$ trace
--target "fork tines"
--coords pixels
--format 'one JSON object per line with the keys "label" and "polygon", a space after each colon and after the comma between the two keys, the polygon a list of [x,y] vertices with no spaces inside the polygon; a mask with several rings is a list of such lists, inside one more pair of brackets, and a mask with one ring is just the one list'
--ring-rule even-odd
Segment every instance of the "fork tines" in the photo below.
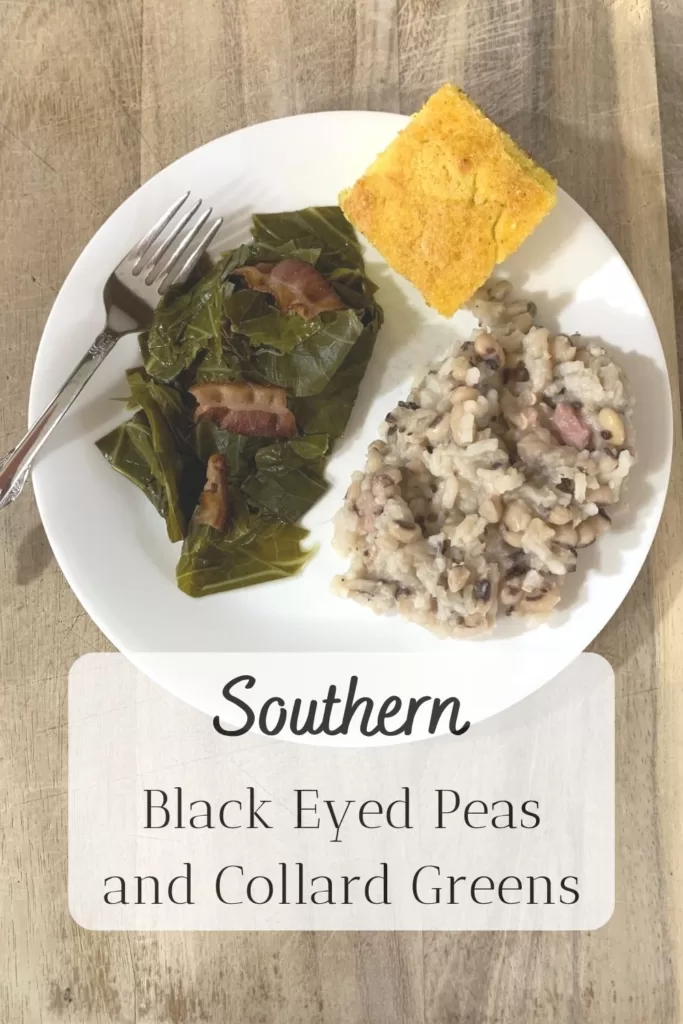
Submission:
{"label": "fork tines", "polygon": [[[195,218],[202,204],[202,199],[197,200],[180,218],[175,218],[190,196],[189,190],[173,203],[168,210],[133,248],[123,262],[133,261],[132,274],[137,277],[145,270],[144,283],[149,286],[159,281],[158,292],[163,295],[175,284],[184,281],[221,226],[223,217],[216,218],[205,232],[200,233],[213,212],[211,206]],[[154,243],[161,237],[160,243],[154,248]],[[164,236],[165,229],[171,227]],[[170,255],[165,256],[170,248]]]}

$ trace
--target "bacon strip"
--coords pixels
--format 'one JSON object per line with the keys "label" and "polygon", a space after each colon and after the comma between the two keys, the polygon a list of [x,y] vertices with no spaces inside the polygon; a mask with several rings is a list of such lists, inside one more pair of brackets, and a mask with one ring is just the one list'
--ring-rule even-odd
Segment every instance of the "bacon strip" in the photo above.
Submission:
{"label": "bacon strip", "polygon": [[189,388],[198,404],[195,414],[195,421],[208,417],[218,423],[221,428],[240,434],[269,437],[290,438],[296,433],[296,423],[293,413],[287,407],[285,390],[274,386],[264,386],[247,383],[208,383]]}
{"label": "bacon strip", "polygon": [[242,278],[252,290],[270,293],[275,299],[278,309],[282,312],[293,312],[305,319],[311,319],[323,311],[338,310],[346,308],[335,290],[323,276],[310,263],[291,257],[276,264],[268,263],[260,263],[235,269],[230,273]]}
{"label": "bacon strip", "polygon": [[568,403],[560,402],[555,409],[551,421],[554,428],[559,435],[564,444],[574,447],[579,450],[583,450],[587,445],[591,436],[590,428],[585,423],[580,415]]}
{"label": "bacon strip", "polygon": [[228,503],[227,464],[223,455],[215,454],[208,458],[205,486],[199,497],[199,501],[193,517],[195,523],[201,525],[207,525],[221,531],[225,530],[228,519]]}

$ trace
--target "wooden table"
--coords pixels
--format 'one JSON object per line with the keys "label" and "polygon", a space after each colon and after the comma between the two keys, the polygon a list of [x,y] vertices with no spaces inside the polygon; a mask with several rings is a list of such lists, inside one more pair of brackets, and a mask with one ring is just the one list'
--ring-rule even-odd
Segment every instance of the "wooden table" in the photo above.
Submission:
{"label": "wooden table", "polygon": [[[23,431],[32,360],[53,298],[78,253],[104,219],[144,180],[187,150],[244,124],[300,111],[360,107],[411,112],[446,78],[458,82],[547,167],[608,233],[631,266],[650,304],[668,355],[679,409],[671,267],[680,286],[683,276],[683,195],[680,76],[683,0],[257,0],[0,0],[0,452]],[[613,920],[593,934],[101,934],[82,931],[69,918],[66,902],[66,683],[68,666],[82,653],[108,646],[64,582],[47,545],[30,493],[0,515],[0,681],[0,1020],[5,1024],[51,1022],[230,1022],[496,1024],[542,1022],[677,1024],[683,1020],[683,691],[680,686],[683,541],[680,429],[677,424],[677,450],[668,505],[652,554],[629,597],[595,645],[616,668],[618,683],[618,897]]]}

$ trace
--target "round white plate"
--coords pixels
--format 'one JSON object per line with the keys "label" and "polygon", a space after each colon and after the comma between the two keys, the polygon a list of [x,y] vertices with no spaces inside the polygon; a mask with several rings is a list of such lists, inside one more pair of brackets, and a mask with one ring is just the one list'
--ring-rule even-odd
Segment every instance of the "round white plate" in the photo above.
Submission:
{"label": "round white plate", "polygon": [[[416,368],[442,355],[456,337],[468,338],[474,320],[463,312],[448,322],[429,310],[413,288],[390,271],[373,250],[367,249],[367,269],[387,315],[347,432],[328,466],[332,489],[306,519],[321,550],[298,578],[193,601],[175,588],[174,569],[180,550],[167,541],[164,525],[144,496],[106,464],[93,442],[124,416],[121,404],[110,399],[125,395],[124,369],[138,362],[136,338],[125,338],[94,377],[41,456],[34,470],[34,488],[46,533],[68,582],[95,623],[129,659],[191,703],[207,708],[202,689],[155,674],[149,651],[326,651],[447,653],[458,680],[458,692],[472,722],[490,716],[531,693],[576,658],[615,612],[631,586],[650,548],[665,497],[671,460],[672,418],[668,376],[655,325],[636,282],[609,240],[573,200],[560,191],[556,209],[500,271],[538,305],[538,321],[551,328],[598,337],[613,347],[629,378],[634,396],[638,461],[613,531],[580,556],[579,569],[565,588],[562,604],[548,623],[532,630],[505,622],[486,640],[442,640],[398,618],[379,618],[358,605],[330,593],[330,578],[344,566],[331,549],[332,521],[353,470],[363,467],[365,451],[386,413],[406,392]],[[368,112],[333,112],[299,116],[256,125],[219,139],[183,157],[147,182],[110,217],[85,249],[66,280],[49,317],[36,359],[29,406],[30,419],[36,417],[102,326],[102,285],[120,258],[180,193],[189,188],[226,217],[214,250],[226,249],[247,238],[251,213],[336,203],[339,190],[351,184],[408,119],[398,115]],[[453,690],[452,680],[430,679],[430,691],[437,696]]]}

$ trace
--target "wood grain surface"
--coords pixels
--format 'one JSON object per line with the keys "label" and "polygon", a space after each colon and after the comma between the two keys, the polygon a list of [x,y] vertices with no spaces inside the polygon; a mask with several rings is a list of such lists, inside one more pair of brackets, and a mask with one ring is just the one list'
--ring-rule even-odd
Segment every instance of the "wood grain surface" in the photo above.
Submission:
{"label": "wood grain surface", "polygon": [[22,433],[33,357],[52,301],[76,256],[100,224],[144,180],[187,150],[235,128],[267,118],[308,110],[361,107],[412,112],[444,79],[458,82],[547,167],[608,233],[632,268],[651,306],[669,359],[676,410],[676,452],[669,500],[652,553],[628,599],[594,645],[615,667],[618,682],[617,907],[612,922],[594,934],[101,934],[82,931],[70,919],[66,904],[66,684],[68,667],[81,653],[108,648],[69,590],[53,560],[29,492],[0,516],[0,1016],[2,1024],[176,1022],[319,1024],[546,1024],[679,1024],[683,1019],[683,688],[682,586],[683,502],[672,264],[679,326],[683,325],[682,0],[282,0],[0,0],[0,452]]}

